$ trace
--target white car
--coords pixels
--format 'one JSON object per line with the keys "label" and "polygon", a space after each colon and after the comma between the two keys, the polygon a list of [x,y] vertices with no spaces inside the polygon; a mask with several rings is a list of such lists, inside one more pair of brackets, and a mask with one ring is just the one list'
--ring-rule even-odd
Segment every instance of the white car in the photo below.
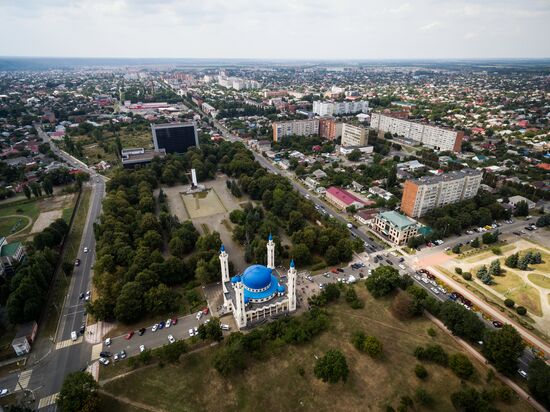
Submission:
{"label": "white car", "polygon": [[230,329],[229,325],[225,324],[220,324],[220,328],[223,330],[227,330],[226,331],[230,330]]}
{"label": "white car", "polygon": [[87,253],[88,251],[88,247],[84,247],[84,253]]}
{"label": "white car", "polygon": [[5,388],[0,390],[0,397],[3,397],[9,394],[9,389]]}
{"label": "white car", "polygon": [[431,287],[430,289],[436,294],[439,294],[439,290],[435,287]]}
{"label": "white car", "polygon": [[100,357],[99,360],[99,362],[103,365],[107,366],[109,364],[109,360],[106,358]]}
{"label": "white car", "polygon": [[167,335],[169,336],[167,337],[170,344],[171,344],[175,342],[175,338],[170,334],[171,335]]}
{"label": "white car", "polygon": [[202,311],[198,311],[200,312],[197,312],[196,317],[197,320],[200,320],[203,314]]}
{"label": "white car", "polygon": [[76,331],[72,331],[71,334],[71,339],[72,341],[76,341],[77,339],[77,333]]}
{"label": "white car", "polygon": [[198,333],[198,328],[196,325],[194,328],[194,334],[197,335]]}
{"label": "white car", "polygon": [[168,328],[171,326],[171,321],[172,323],[171,319],[168,319],[165,324],[165,327]]}
{"label": "white car", "polygon": [[111,344],[111,338],[107,338],[104,342],[105,346],[110,346]]}
{"label": "white car", "polygon": [[527,378],[527,374],[524,370],[520,369],[519,368],[518,372],[523,378]]}
{"label": "white car", "polygon": [[190,337],[193,337],[195,335],[194,330],[192,327],[190,330],[189,328],[189,333]]}
{"label": "white car", "polygon": [[155,332],[158,328],[158,326],[160,325],[157,324],[153,325],[153,326],[151,330],[153,331],[151,332]]}
{"label": "white car", "polygon": [[139,350],[140,348],[140,352],[144,352],[145,350],[145,345],[141,344],[143,345],[140,345]]}
{"label": "white car", "polygon": [[91,292],[89,291],[87,291],[85,297],[85,301],[89,301],[91,296]]}

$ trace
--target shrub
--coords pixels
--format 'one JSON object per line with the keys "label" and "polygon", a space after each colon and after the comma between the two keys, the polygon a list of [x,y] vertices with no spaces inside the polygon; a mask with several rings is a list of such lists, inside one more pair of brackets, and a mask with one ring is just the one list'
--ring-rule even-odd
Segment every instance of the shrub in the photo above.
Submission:
{"label": "shrub", "polygon": [[414,369],[414,372],[416,376],[420,379],[425,379],[428,377],[428,373],[426,368],[422,365],[421,364],[417,364]]}
{"label": "shrub", "polygon": [[356,331],[352,336],[351,342],[357,350],[367,353],[370,356],[374,358],[380,357],[382,353],[383,346],[381,342],[377,338],[373,336],[368,336],[360,331]]}
{"label": "shrub", "polygon": [[504,305],[509,308],[513,308],[515,306],[515,302],[511,299],[507,298],[504,301]]}
{"label": "shrub", "polygon": [[443,366],[448,366],[448,355],[440,345],[427,345],[425,348],[420,346],[415,349],[414,354],[415,357],[420,360],[424,360],[433,362]]}
{"label": "shrub", "polygon": [[462,268],[458,267],[455,267],[455,272],[459,275],[461,275],[463,273]]}
{"label": "shrub", "polygon": [[472,363],[469,358],[465,355],[461,353],[457,353],[449,356],[449,367],[459,378],[464,379],[468,379],[472,376],[474,372],[474,368]]}
{"label": "shrub", "polygon": [[518,306],[516,309],[516,311],[519,315],[523,316],[527,314],[527,312],[526,308],[522,306]]}
{"label": "shrub", "polygon": [[495,246],[491,248],[491,251],[496,255],[502,255],[502,251],[500,247],[496,246]]}
{"label": "shrub", "polygon": [[436,330],[433,328],[431,327],[427,329],[427,332],[430,337],[435,337],[436,335]]}
{"label": "shrub", "polygon": [[472,278],[472,276],[470,272],[466,272],[462,273],[462,276],[464,280],[470,281]]}
{"label": "shrub", "polygon": [[345,357],[339,350],[329,350],[325,355],[317,360],[314,369],[315,376],[323,381],[323,382],[336,383],[340,380],[346,381],[349,374],[349,368]]}
{"label": "shrub", "polygon": [[415,397],[417,401],[421,404],[425,406],[430,406],[434,404],[434,399],[426,390],[422,388],[418,388],[415,393]]}

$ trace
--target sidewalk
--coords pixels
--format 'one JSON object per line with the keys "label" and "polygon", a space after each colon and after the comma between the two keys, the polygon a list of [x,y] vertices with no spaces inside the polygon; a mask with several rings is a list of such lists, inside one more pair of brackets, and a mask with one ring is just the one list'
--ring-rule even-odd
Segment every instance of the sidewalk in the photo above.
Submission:
{"label": "sidewalk", "polygon": [[501,374],[491,365],[488,362],[481,353],[476,350],[465,341],[457,336],[453,335],[445,326],[441,321],[426,311],[425,315],[441,329],[455,339],[466,351],[480,362],[486,365],[488,369],[492,370],[497,378],[513,389],[520,397],[529,403],[532,407],[541,412],[545,412],[547,410],[533,398],[518,385],[510,379]]}

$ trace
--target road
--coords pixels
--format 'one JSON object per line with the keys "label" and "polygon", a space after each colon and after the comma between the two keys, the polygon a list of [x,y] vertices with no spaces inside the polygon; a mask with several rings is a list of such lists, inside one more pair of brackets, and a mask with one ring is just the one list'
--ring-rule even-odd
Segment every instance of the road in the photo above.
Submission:
{"label": "road", "polygon": [[[79,370],[90,363],[92,350],[92,345],[88,343],[80,336],[76,342],[71,341],[71,332],[79,330],[84,318],[84,302],[79,299],[79,293],[90,289],[93,265],[95,257],[95,242],[93,230],[93,223],[98,220],[101,212],[101,204],[105,194],[105,185],[104,178],[78,160],[58,149],[43,131],[39,125],[34,125],[38,133],[45,142],[49,142],[53,152],[71,166],[88,172],[91,177],[89,184],[92,190],[90,199],[90,203],[79,249],[80,266],[75,267],[63,306],[56,336],[49,350],[38,359],[30,357],[31,361],[27,362],[27,369],[19,374],[12,374],[0,380],[0,387],[6,387],[12,391],[24,389],[30,393],[35,401],[34,408],[44,411],[56,411],[55,396],[60,390],[66,374]],[[89,249],[88,253],[83,252],[84,246]]]}

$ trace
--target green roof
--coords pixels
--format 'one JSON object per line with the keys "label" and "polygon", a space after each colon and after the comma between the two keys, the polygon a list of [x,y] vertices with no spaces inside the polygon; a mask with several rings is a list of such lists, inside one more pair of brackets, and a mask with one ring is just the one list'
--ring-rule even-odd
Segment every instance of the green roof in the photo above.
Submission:
{"label": "green roof", "polygon": [[404,229],[412,225],[414,225],[417,223],[415,221],[395,211],[382,212],[381,215],[384,219],[388,221],[394,226],[400,229]]}
{"label": "green roof", "polygon": [[14,256],[21,245],[21,242],[16,242],[8,244],[7,244],[2,247],[0,251],[0,256],[5,257],[10,256]]}

